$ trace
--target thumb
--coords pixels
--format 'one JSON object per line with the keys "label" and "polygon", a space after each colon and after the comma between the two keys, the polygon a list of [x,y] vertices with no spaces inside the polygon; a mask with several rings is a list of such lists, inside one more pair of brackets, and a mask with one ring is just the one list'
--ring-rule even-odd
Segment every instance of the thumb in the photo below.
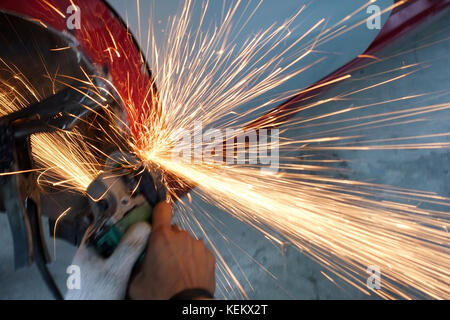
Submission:
{"label": "thumb", "polygon": [[112,255],[108,259],[108,264],[115,269],[120,273],[130,272],[136,261],[139,257],[144,251],[146,245],[151,231],[151,228],[149,224],[145,222],[140,222],[135,224],[130,227],[122,238],[118,246],[114,251]]}
{"label": "thumb", "polygon": [[155,207],[153,211],[152,224],[153,229],[155,230],[159,228],[170,228],[171,226],[171,222],[173,214],[173,211],[172,206],[169,202],[165,201],[160,201]]}

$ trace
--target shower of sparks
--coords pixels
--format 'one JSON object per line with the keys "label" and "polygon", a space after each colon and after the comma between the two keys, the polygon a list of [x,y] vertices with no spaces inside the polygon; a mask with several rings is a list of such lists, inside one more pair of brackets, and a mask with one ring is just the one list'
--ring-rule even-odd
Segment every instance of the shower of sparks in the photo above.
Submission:
{"label": "shower of sparks", "polygon": [[[322,62],[323,58],[304,64],[303,60],[317,50],[320,45],[356,27],[364,22],[349,26],[343,24],[374,1],[369,1],[337,24],[327,28],[326,19],[318,19],[312,27],[286,48],[284,43],[295,29],[294,22],[307,8],[302,6],[291,18],[253,35],[240,48],[233,43],[237,35],[254,15],[261,3],[253,7],[237,2],[223,12],[222,20],[207,32],[203,28],[209,5],[208,1],[203,2],[199,23],[194,26],[191,17],[195,7],[193,1],[186,1],[181,13],[170,19],[165,30],[165,47],[157,47],[155,31],[150,27],[148,51],[149,61],[159,95],[149,90],[146,95],[153,98],[153,109],[147,104],[135,105],[122,101],[129,114],[140,114],[129,123],[129,144],[133,153],[150,166],[156,164],[179,179],[179,183],[197,187],[190,191],[200,198],[259,230],[270,240],[281,245],[287,241],[342,279],[369,294],[364,278],[368,266],[377,265],[382,271],[383,289],[370,292],[385,298],[414,298],[409,289],[431,298],[449,298],[450,271],[449,266],[449,213],[441,211],[424,210],[403,202],[409,199],[449,206],[450,199],[429,193],[330,177],[323,174],[337,169],[328,166],[326,160],[316,160],[317,164],[306,164],[291,156],[292,152],[335,149],[342,150],[404,149],[447,148],[449,143],[411,143],[407,141],[444,136],[449,133],[382,140],[368,139],[359,144],[344,141],[356,137],[345,135],[360,126],[371,128],[397,125],[406,121],[423,121],[414,117],[450,109],[450,103],[328,121],[330,126],[295,139],[280,138],[280,171],[273,174],[262,174],[258,166],[243,166],[204,162],[200,164],[185,163],[172,158],[171,152],[179,128],[193,130],[195,121],[201,121],[204,128],[239,129],[251,123],[250,117],[298,92],[286,92],[244,112],[239,111],[240,106],[247,105],[296,76]],[[83,192],[98,172],[98,164],[88,144],[79,133],[58,132],[33,136],[33,155],[40,163],[48,180]],[[181,224],[205,239],[216,254],[219,272],[224,276],[219,279],[219,289],[223,295],[247,296],[243,286],[198,218],[202,215],[220,233],[214,217],[202,208],[194,208],[190,193],[187,205],[182,198],[178,202]],[[315,126],[314,121],[394,102],[408,101],[422,95],[413,95],[393,100],[363,105],[301,119],[271,118],[264,125],[283,128],[281,133]],[[349,99],[354,95],[407,77],[420,69],[420,65],[401,66],[408,72],[396,77],[395,69],[384,71],[389,79],[330,98],[304,104],[291,113],[317,108],[331,102]],[[14,98],[1,94],[4,115],[28,104],[13,87],[4,87]],[[116,46],[106,53],[110,59],[127,59]],[[354,80],[349,72],[324,85]],[[386,193],[400,202],[374,200],[380,193]],[[35,92],[16,69],[14,74],[22,79],[21,86]],[[115,129],[119,136],[126,130],[122,121]],[[379,63],[382,58],[367,56],[369,63]],[[382,12],[386,12],[407,1],[401,1]],[[394,145],[386,142],[400,141]]]}
{"label": "shower of sparks", "polygon": [[31,144],[35,161],[44,168],[38,177],[38,183],[43,183],[42,179],[54,186],[62,186],[83,192],[96,177],[99,173],[100,166],[96,159],[83,140],[83,137],[75,132],[59,132],[55,133],[43,133],[31,136]]}
{"label": "shower of sparks", "polygon": [[[404,288],[412,287],[426,295],[435,298],[448,298],[450,277],[448,249],[448,214],[444,212],[429,212],[407,204],[370,200],[381,190],[399,198],[416,197],[424,201],[437,201],[446,205],[450,199],[407,190],[401,190],[358,182],[324,177],[320,173],[331,169],[324,164],[310,165],[295,163],[288,157],[280,159],[280,172],[273,175],[262,175],[258,167],[203,163],[198,165],[175,160],[170,152],[177,128],[193,129],[194,121],[201,121],[205,129],[211,126],[217,129],[246,127],[241,124],[265,106],[289,97],[289,92],[240,114],[237,109],[313,66],[322,60],[298,67],[302,60],[315,51],[319,43],[325,42],[336,29],[325,29],[325,19],[320,19],[288,48],[280,49],[293,27],[292,23],[304,11],[304,6],[292,17],[279,25],[274,25],[254,35],[240,49],[234,46],[232,21],[240,20],[238,13],[243,11],[239,1],[225,13],[223,19],[210,31],[201,31],[203,20],[208,9],[208,2],[204,3],[200,22],[196,27],[191,24],[192,3],[188,1],[181,14],[172,18],[165,29],[166,45],[163,49],[155,44],[155,31],[151,30],[149,57],[158,90],[158,107],[141,119],[139,134],[132,142],[132,146],[141,159],[156,163],[184,181],[197,186],[193,191],[201,198],[260,230],[268,238],[281,244],[287,240],[330,270],[364,292],[368,292],[365,282],[357,275],[364,275],[368,266],[377,265],[383,272],[383,290],[375,292],[385,298],[399,297],[412,298]],[[328,134],[325,130],[319,133],[320,137],[280,141],[280,153],[296,150],[315,150],[314,142],[331,142],[335,149],[346,149],[338,143],[352,137],[341,134],[347,128],[341,127]],[[360,121],[360,126],[398,120],[404,117],[450,108],[449,103],[436,106],[429,106],[396,114],[375,115],[365,121]],[[441,148],[450,146],[447,142],[430,145],[426,143],[411,144],[406,143],[394,145],[360,146],[351,145],[347,147],[365,150],[376,149]],[[335,100],[344,99],[363,91],[399,80],[418,70],[415,65],[402,67],[413,71],[330,99]],[[188,205],[182,211],[191,217],[185,219],[185,226],[196,223],[202,237],[208,240],[215,251],[219,253],[213,243],[199,223],[196,216],[209,214],[200,208],[191,213]],[[288,120],[271,118],[271,127],[298,128],[314,119]],[[237,283],[236,278],[224,263],[219,268]],[[302,105],[302,109],[315,108],[331,100]],[[339,111],[343,113],[371,107],[367,105]],[[343,75],[332,83],[351,79],[350,75]],[[308,35],[315,33],[320,34],[307,42]],[[339,29],[341,33],[351,30],[354,26]],[[251,19],[254,10],[244,17]],[[242,290],[241,284],[236,284],[237,290]],[[316,174],[305,174],[306,169]],[[323,114],[324,119],[333,114]],[[388,70],[392,75],[397,70]]]}

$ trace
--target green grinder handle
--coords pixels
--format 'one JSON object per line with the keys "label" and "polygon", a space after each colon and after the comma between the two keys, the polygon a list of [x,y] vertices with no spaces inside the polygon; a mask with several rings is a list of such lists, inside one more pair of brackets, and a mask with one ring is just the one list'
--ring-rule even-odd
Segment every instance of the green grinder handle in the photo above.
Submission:
{"label": "green grinder handle", "polygon": [[[105,258],[111,255],[116,248],[119,244],[121,239],[126,232],[130,227],[136,223],[144,221],[151,223],[152,216],[153,212],[153,208],[146,202],[142,205],[134,209],[129,213],[121,220],[117,223],[106,233],[96,242],[95,247],[98,253]],[[139,264],[142,260],[143,256],[142,254],[138,261]]]}

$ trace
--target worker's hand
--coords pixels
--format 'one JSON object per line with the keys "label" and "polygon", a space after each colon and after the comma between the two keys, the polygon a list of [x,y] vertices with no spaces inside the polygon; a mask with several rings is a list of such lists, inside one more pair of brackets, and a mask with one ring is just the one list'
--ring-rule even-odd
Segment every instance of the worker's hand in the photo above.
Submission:
{"label": "worker's hand", "polygon": [[188,289],[203,289],[214,295],[215,287],[215,257],[207,248],[201,240],[195,240],[189,233],[171,225],[172,213],[172,206],[166,202],[161,202],[154,208],[152,227],[152,232],[150,236],[143,265],[132,281],[128,292],[131,299],[168,299],[181,292]]}
{"label": "worker's hand", "polygon": [[106,259],[102,258],[92,246],[87,246],[83,243],[78,250],[71,265],[79,267],[81,281],[79,289],[69,289],[65,298],[68,300],[85,300],[89,299],[110,300],[124,299],[132,270],[137,260],[144,250],[147,243],[151,228],[146,222],[141,222],[134,225],[126,232],[118,246],[110,257]]}

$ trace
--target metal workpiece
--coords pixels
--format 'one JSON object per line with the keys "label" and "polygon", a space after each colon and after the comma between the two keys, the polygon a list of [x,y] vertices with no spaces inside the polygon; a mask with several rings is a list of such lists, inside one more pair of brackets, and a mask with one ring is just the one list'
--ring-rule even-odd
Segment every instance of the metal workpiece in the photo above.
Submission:
{"label": "metal workpiece", "polygon": [[[127,145],[125,139],[115,132],[110,132],[110,123],[123,121],[126,114],[116,93],[117,79],[112,74],[114,70],[111,65],[100,60],[95,49],[89,50],[79,33],[52,25],[55,20],[40,18],[40,14],[49,12],[38,2],[2,2],[0,6],[0,23],[2,43],[0,50],[0,89],[12,90],[22,99],[15,105],[4,109],[0,116],[0,210],[7,213],[14,245],[14,259],[16,269],[36,264],[55,298],[62,297],[45,265],[50,261],[42,228],[42,214],[49,217],[50,234],[66,240],[75,245],[79,245],[87,228],[99,221],[109,221],[103,227],[114,225],[137,207],[146,209],[147,198],[141,191],[138,181],[150,181],[139,172],[134,172],[131,177],[137,177],[136,181],[121,178],[115,183],[104,175],[95,180],[90,191],[103,188],[105,184],[112,187],[107,200],[96,203],[86,192],[74,192],[58,185],[51,176],[45,185],[38,183],[38,175],[47,169],[34,159],[30,136],[44,133],[67,132],[73,131],[87,139],[97,152],[96,156],[100,164],[106,160],[106,155]],[[114,32],[120,32],[127,40],[130,36],[124,23],[101,1],[104,16],[109,16],[109,22],[117,25]],[[136,53],[136,59],[142,59],[133,39],[126,48]],[[89,33],[106,32],[106,28],[99,30],[94,23]],[[98,127],[91,126],[94,121],[106,129],[100,133]],[[70,213],[60,220],[65,209],[70,209]],[[109,210],[102,210],[101,206],[107,201]],[[105,136],[113,136],[114,142],[106,141]],[[153,202],[156,198],[152,193],[148,192]],[[26,11],[33,6],[35,10]]]}
{"label": "metal workpiece", "polygon": [[[19,269],[36,264],[55,298],[62,298],[46,266],[50,259],[45,241],[41,215],[56,217],[60,212],[51,205],[42,206],[41,198],[49,197],[48,187],[40,186],[37,181],[40,168],[33,160],[30,135],[66,130],[71,131],[76,127],[87,137],[96,135],[89,131],[89,119],[106,112],[102,108],[107,106],[113,111],[118,108],[107,80],[107,71],[92,64],[78,51],[76,41],[68,34],[62,33],[20,16],[2,12],[0,16],[0,26],[2,30],[2,40],[5,45],[0,48],[1,65],[0,74],[0,88],[11,86],[27,104],[0,117],[0,210],[6,212],[14,245],[14,267]],[[87,224],[91,222],[89,208],[87,204],[76,216],[81,217],[74,226],[63,225],[62,232],[64,238],[76,243],[80,241],[80,233],[84,233]],[[45,74],[55,74],[55,78],[43,78]],[[61,197],[61,189],[55,188],[51,191],[57,191]],[[54,227],[56,220],[51,218],[50,224]],[[72,204],[77,198],[71,194]],[[98,142],[99,147],[103,147],[103,142]]]}

